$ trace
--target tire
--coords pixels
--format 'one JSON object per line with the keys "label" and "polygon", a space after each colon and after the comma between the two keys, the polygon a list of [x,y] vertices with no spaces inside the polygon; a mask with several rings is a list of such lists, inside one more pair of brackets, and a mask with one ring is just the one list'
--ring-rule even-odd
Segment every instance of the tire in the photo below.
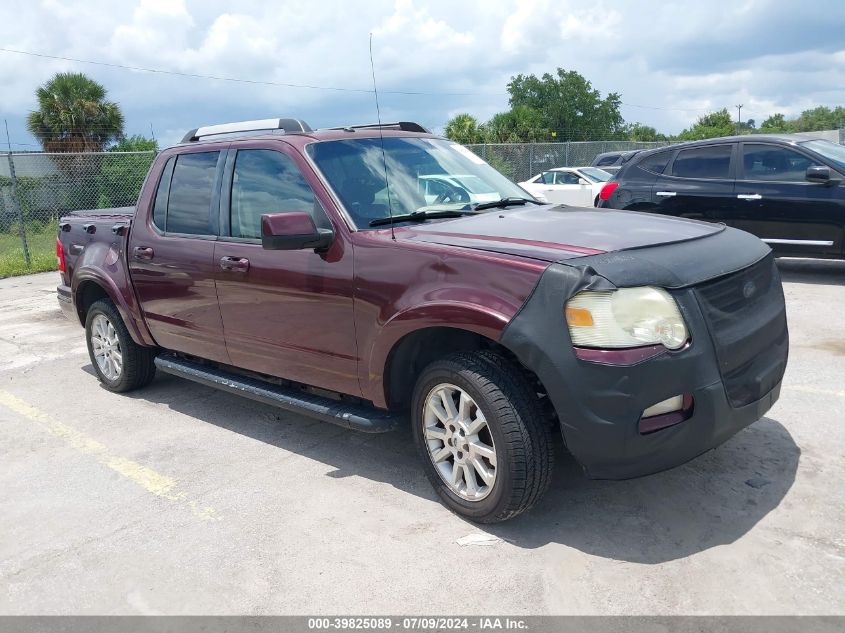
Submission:
{"label": "tire", "polygon": [[[537,395],[522,369],[502,355],[487,351],[457,353],[432,363],[423,370],[414,389],[411,417],[415,442],[423,461],[426,474],[444,504],[457,514],[478,523],[493,523],[507,520],[530,509],[548,488],[553,464],[552,427],[548,424]],[[477,431],[480,411],[487,424]],[[487,457],[492,447],[496,463]],[[447,400],[452,401],[451,417]],[[476,490],[472,490],[473,478]]]}
{"label": "tire", "polygon": [[[99,380],[106,389],[115,392],[125,392],[140,388],[150,383],[155,375],[155,348],[140,346],[133,341],[118,311],[110,299],[101,299],[90,305],[86,318],[86,340],[90,359]],[[105,352],[106,356],[111,358],[111,362],[103,362],[103,354],[98,361],[96,351]],[[110,345],[103,341],[115,341]],[[120,358],[119,368],[117,362]]]}

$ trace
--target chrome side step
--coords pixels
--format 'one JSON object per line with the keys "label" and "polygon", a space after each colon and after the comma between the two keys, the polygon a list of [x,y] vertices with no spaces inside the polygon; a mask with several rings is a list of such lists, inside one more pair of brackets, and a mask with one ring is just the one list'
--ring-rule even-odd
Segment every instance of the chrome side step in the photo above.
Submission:
{"label": "chrome side step", "polygon": [[289,411],[318,419],[350,429],[370,433],[379,433],[391,431],[399,424],[400,418],[382,410],[360,404],[343,402],[309,393],[268,383],[258,379],[243,376],[210,366],[190,361],[168,354],[164,354],[155,358],[155,365],[160,371],[180,377]]}

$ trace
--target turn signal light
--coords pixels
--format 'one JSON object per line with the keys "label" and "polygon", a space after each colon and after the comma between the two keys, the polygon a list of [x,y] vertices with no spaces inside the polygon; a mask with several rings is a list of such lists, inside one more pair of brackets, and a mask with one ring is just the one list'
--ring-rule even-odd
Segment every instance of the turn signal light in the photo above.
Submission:
{"label": "turn signal light", "polygon": [[610,181],[605,184],[601,190],[599,194],[599,198],[605,201],[609,199],[613,193],[618,187],[618,182],[614,181]]}
{"label": "turn signal light", "polygon": [[569,326],[580,327],[589,327],[594,325],[593,317],[590,311],[586,308],[574,307],[566,307],[565,310],[566,321]]}

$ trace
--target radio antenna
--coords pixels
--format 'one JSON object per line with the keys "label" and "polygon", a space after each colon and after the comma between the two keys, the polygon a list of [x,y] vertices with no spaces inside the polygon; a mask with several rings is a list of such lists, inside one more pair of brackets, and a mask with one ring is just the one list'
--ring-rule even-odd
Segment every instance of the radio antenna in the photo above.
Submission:
{"label": "radio antenna", "polygon": [[383,164],[384,175],[387,193],[388,207],[390,222],[391,238],[395,241],[395,236],[393,223],[391,198],[390,189],[384,144],[383,130],[381,124],[380,110],[378,96],[374,66],[372,48],[372,32],[369,35],[369,53],[373,85],[373,89],[377,113],[377,118],[380,142]]}

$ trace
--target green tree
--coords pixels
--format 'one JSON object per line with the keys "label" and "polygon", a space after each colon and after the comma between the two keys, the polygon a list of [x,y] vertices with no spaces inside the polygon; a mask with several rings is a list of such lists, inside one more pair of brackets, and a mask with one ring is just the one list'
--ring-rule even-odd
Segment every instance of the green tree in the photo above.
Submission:
{"label": "green tree", "polygon": [[794,122],[795,131],[802,132],[837,129],[841,128],[845,122],[845,109],[841,106],[832,109],[825,106],[820,106],[809,110],[805,110]]}
{"label": "green tree", "polygon": [[27,121],[28,129],[39,141],[46,152],[93,152],[102,151],[112,142],[123,137],[124,118],[118,104],[106,100],[107,92],[103,86],[80,73],[59,73],[36,90],[38,109],[29,113]]}
{"label": "green tree", "polygon": [[794,131],[792,128],[792,122],[786,120],[784,114],[781,113],[777,113],[770,116],[763,121],[759,129],[760,132],[765,133],[785,133]]}
{"label": "green tree", "polygon": [[654,127],[649,126],[639,123],[634,123],[626,126],[623,132],[624,138],[626,140],[638,142],[650,142],[663,141],[667,140],[667,136],[658,132]]}
{"label": "green tree", "polygon": [[517,143],[547,141],[551,140],[551,132],[545,127],[543,117],[541,113],[529,107],[520,105],[512,108],[508,111],[496,114],[483,127],[485,134],[485,140],[490,143]]}
{"label": "green tree", "polygon": [[134,135],[120,139],[116,144],[109,148],[109,151],[116,152],[125,152],[148,151],[157,152],[159,148],[157,140],[145,137],[142,135]]}
{"label": "green tree", "polygon": [[554,75],[547,73],[540,77],[533,75],[516,75],[507,85],[512,109],[523,106],[540,113],[543,128],[556,133],[556,139],[560,141],[577,141],[618,138],[623,132],[624,120],[620,112],[621,101],[618,93],[611,93],[603,98],[587,79],[575,71],[567,71],[559,67]]}
{"label": "green tree", "polygon": [[471,115],[466,113],[462,113],[457,115],[448,121],[444,131],[446,137],[458,143],[465,144],[475,144],[484,142],[484,132],[476,118]]}
{"label": "green tree", "polygon": [[726,108],[700,117],[696,123],[689,128],[682,131],[678,136],[678,140],[698,140],[717,137],[734,135],[736,131],[736,125],[732,120],[730,114]]}

